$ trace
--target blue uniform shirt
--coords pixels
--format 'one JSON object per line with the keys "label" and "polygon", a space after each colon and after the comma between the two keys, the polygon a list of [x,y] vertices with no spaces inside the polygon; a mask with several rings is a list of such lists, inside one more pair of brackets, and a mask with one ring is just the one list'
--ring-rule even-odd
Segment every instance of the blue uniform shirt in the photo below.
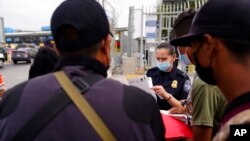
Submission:
{"label": "blue uniform shirt", "polygon": [[[158,85],[162,85],[167,92],[169,93],[178,100],[186,99],[188,95],[189,91],[191,87],[191,83],[189,78],[188,75],[177,68],[175,67],[172,68],[171,72],[163,72],[161,71],[156,67],[153,68],[148,70],[146,74],[147,76],[152,78],[153,84],[153,86]],[[161,110],[162,109],[167,110],[173,107],[166,101],[167,100],[161,99],[157,96],[157,102]]]}

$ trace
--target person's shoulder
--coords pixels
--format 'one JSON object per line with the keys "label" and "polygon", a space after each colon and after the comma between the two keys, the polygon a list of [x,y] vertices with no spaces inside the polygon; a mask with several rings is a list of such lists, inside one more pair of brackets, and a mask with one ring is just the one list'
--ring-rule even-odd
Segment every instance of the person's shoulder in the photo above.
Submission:
{"label": "person's shoulder", "polygon": [[176,74],[183,77],[188,77],[187,73],[186,73],[181,70],[177,68],[174,70],[176,70]]}
{"label": "person's shoulder", "polygon": [[153,114],[157,111],[159,111],[156,101],[150,94],[136,87],[132,86],[124,85],[124,97],[123,102],[125,110],[130,117],[135,120],[138,121],[145,123],[149,123],[151,120]]}
{"label": "person's shoulder", "polygon": [[158,68],[157,67],[153,67],[153,68],[148,69],[146,74],[147,76],[151,76],[158,71]]}
{"label": "person's shoulder", "polygon": [[98,81],[100,82],[114,86],[121,85],[119,86],[124,85],[124,82],[122,81],[125,81],[125,77],[111,78],[105,78],[105,77],[102,79]]}
{"label": "person's shoulder", "polygon": [[155,103],[155,100],[153,96],[145,91],[139,88],[134,86],[124,85],[123,86],[124,90],[124,94],[130,98],[130,96],[134,98],[139,98],[142,99],[138,102],[142,101],[140,102],[151,102]]}
{"label": "person's shoulder", "polygon": [[46,85],[50,85],[52,84],[47,82],[52,82],[52,79],[56,79],[55,78],[53,73],[46,73],[48,74],[41,75],[36,77],[29,80],[28,81],[29,83],[34,84],[34,83],[37,84],[43,84],[43,86]]}
{"label": "person's shoulder", "polygon": [[20,91],[20,89],[23,89],[29,81],[30,80],[27,80],[14,86],[6,91],[5,94],[8,95],[16,92],[17,91],[21,92]]}
{"label": "person's shoulder", "polygon": [[[24,82],[18,84],[11,88],[6,91],[6,93],[13,93],[13,91],[15,91],[21,88],[22,88],[22,89],[28,85],[34,84],[37,83],[42,84],[44,85],[49,83],[47,82],[52,82],[48,80],[52,77],[52,74],[48,74],[46,75],[42,75],[32,79],[24,81]],[[44,83],[45,82],[47,83]]]}
{"label": "person's shoulder", "polygon": [[187,78],[188,80],[189,77],[186,72],[184,72],[181,70],[177,68],[176,69],[176,73],[179,77],[183,78]]}
{"label": "person's shoulder", "polygon": [[155,67],[148,69],[147,73],[148,72],[154,72],[158,70],[158,68],[156,67]]}
{"label": "person's shoulder", "polygon": [[207,95],[206,94],[213,96],[217,96],[222,97],[222,93],[218,86],[212,85],[206,83],[200,79],[196,79],[195,81],[194,79],[193,86],[193,90],[198,90],[203,91],[203,95]]}
{"label": "person's shoulder", "polygon": [[18,105],[20,98],[22,94],[22,92],[26,85],[28,81],[24,81],[26,82],[23,82],[7,90],[4,95],[1,101],[0,102],[0,118],[2,118],[6,117],[13,112],[14,112],[14,111]]}
{"label": "person's shoulder", "polygon": [[196,78],[193,82],[193,85],[196,87],[201,87],[206,86],[206,83],[199,78],[197,80]]}
{"label": "person's shoulder", "polygon": [[205,89],[205,88],[209,90],[212,90],[219,91],[219,88],[217,86],[211,85],[210,85],[206,83],[202,80],[199,78],[195,80],[194,79],[193,86],[197,88],[201,88]]}

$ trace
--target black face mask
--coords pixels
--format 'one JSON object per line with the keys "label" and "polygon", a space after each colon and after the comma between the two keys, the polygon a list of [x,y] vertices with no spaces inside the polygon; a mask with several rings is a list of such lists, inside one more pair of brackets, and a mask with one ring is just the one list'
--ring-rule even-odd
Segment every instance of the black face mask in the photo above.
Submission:
{"label": "black face mask", "polygon": [[196,71],[201,79],[202,80],[207,83],[212,85],[216,85],[216,81],[215,81],[212,68],[210,66],[208,67],[203,67],[201,66],[197,57],[197,54],[201,47],[202,46],[200,46],[197,51],[193,54],[195,62],[195,65]]}

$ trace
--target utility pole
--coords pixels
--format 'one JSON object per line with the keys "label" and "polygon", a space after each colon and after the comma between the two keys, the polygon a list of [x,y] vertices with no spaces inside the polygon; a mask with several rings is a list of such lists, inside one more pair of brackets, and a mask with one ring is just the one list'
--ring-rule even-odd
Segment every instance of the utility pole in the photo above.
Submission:
{"label": "utility pole", "polygon": [[128,32],[128,47],[127,49],[128,57],[131,57],[132,53],[134,50],[133,38],[134,30],[134,18],[135,10],[140,10],[141,14],[141,24],[140,28],[141,32],[140,33],[140,42],[139,57],[140,57],[139,59],[138,66],[142,68],[144,67],[143,60],[143,52],[144,54],[143,47],[143,22],[144,24],[143,19],[144,14],[143,11],[143,5],[141,9],[134,9],[133,5],[132,7],[130,7],[129,11],[129,15]]}
{"label": "utility pole", "polygon": [[0,42],[5,42],[5,38],[4,29],[4,18],[2,17],[0,17]]}
{"label": "utility pole", "polygon": [[143,52],[144,54],[143,47],[143,22],[144,24],[143,19],[144,19],[143,16],[144,12],[143,14],[143,7],[142,5],[141,14],[141,31],[140,46],[140,67],[143,68],[144,67],[143,58]]}
{"label": "utility pole", "polygon": [[128,31],[128,45],[126,51],[128,55],[128,57],[132,57],[131,56],[133,49],[133,41],[134,25],[134,8],[132,5],[129,9],[129,16]]}

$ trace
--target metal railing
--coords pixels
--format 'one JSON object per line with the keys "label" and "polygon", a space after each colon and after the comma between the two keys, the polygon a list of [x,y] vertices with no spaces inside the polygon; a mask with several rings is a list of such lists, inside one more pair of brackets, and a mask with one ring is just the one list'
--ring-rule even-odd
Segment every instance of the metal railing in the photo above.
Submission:
{"label": "metal railing", "polygon": [[180,1],[180,0],[178,1],[171,1],[164,3],[162,3],[158,5],[156,14],[159,15],[158,18],[159,24],[158,33],[159,41],[164,40],[169,41],[171,30],[172,32],[172,27],[174,23],[174,22],[180,13],[191,8],[195,10],[197,10],[201,8],[207,1],[208,0],[184,0]]}

